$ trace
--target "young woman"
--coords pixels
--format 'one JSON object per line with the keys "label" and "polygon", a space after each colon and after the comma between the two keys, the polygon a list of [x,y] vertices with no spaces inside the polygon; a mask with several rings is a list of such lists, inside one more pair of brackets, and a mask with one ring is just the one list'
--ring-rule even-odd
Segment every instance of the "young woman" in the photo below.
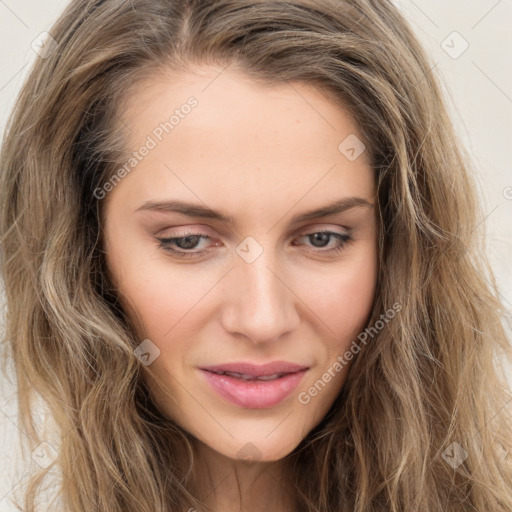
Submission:
{"label": "young woman", "polygon": [[[455,135],[431,63],[400,13],[387,1],[296,0],[288,1],[74,0],[53,28],[16,104],[1,152],[1,203],[2,271],[7,303],[5,346],[16,370],[22,424],[48,462],[34,478],[21,505],[26,512],[34,511],[42,476],[54,466],[60,469],[61,510],[77,512],[273,511],[282,512],[511,511],[512,507],[510,400],[496,356],[511,354],[502,325],[502,309],[485,257],[475,242],[481,220],[467,157]],[[32,426],[31,398],[35,391],[43,397],[61,434],[58,447],[44,441]]]}

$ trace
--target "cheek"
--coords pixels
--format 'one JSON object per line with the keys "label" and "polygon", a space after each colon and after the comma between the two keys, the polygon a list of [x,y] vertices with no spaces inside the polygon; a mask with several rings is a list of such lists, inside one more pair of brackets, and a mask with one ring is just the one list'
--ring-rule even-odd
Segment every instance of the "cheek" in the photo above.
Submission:
{"label": "cheek", "polygon": [[311,280],[304,290],[308,290],[308,302],[319,320],[315,323],[325,334],[321,339],[316,353],[318,357],[318,368],[305,384],[297,398],[303,408],[299,409],[312,425],[316,425],[324,416],[335,400],[344,384],[350,367],[359,350],[352,352],[351,346],[353,342],[357,342],[358,336],[365,328],[373,307],[376,286],[377,272],[376,253],[370,249],[363,257],[355,258],[320,279]]}
{"label": "cheek", "polygon": [[190,336],[197,326],[197,317],[194,322],[194,309],[198,308],[200,301],[206,295],[212,284],[205,281],[199,280],[191,274],[157,264],[151,265],[147,261],[145,266],[133,271],[128,270],[126,277],[119,287],[122,295],[122,301],[130,307],[131,317],[135,311],[141,331],[141,335],[156,340],[164,340],[179,333],[181,339]]}
{"label": "cheek", "polygon": [[163,340],[179,330],[180,336],[187,336],[193,326],[190,323],[188,314],[207,292],[212,284],[206,279],[201,279],[197,273],[180,266],[165,258],[157,243],[148,242],[135,232],[131,233],[116,227],[118,225],[122,226],[121,220],[112,215],[109,227],[106,248],[107,263],[124,308],[135,325],[139,337],[157,340]]}
{"label": "cheek", "polygon": [[338,346],[350,342],[348,338],[359,333],[363,329],[372,310],[375,295],[377,276],[377,261],[376,252],[370,244],[365,250],[361,250],[345,260],[327,267],[321,274],[315,272],[302,274],[307,278],[302,280],[300,296],[308,307],[314,312],[324,327],[326,333],[331,333],[338,342]]}

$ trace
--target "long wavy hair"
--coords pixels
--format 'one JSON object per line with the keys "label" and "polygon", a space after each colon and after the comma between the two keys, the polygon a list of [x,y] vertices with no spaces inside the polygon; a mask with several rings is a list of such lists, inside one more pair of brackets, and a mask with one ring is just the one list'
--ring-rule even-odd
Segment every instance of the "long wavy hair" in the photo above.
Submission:
{"label": "long wavy hair", "polygon": [[301,81],[319,87],[355,117],[371,156],[377,185],[379,268],[376,297],[369,325],[398,300],[403,310],[356,356],[340,394],[325,417],[284,460],[298,510],[320,512],[347,511],[510,512],[512,505],[511,430],[508,387],[498,356],[510,356],[502,306],[482,241],[482,212],[469,157],[454,132],[440,84],[428,56],[395,5],[385,0],[289,0],[285,1],[229,0],[74,0],[49,31],[55,42],[34,64],[9,120],[1,151],[0,202],[1,269],[6,299],[4,362],[9,358],[15,368],[20,424],[29,435],[32,449],[43,440],[34,427],[32,396],[36,391],[44,400],[61,434],[55,462],[31,477],[24,494],[23,511],[34,512],[42,483],[54,465],[61,470],[59,489],[64,509],[75,512],[159,512],[204,510],[204,505],[187,484],[194,466],[193,438],[156,408],[134,349],[140,342],[120,302],[106,268],[102,231],[102,203],[94,195],[124,162],[126,133],[116,114],[133,86],[161,69],[182,72],[191,64],[235,65],[261,86]]}

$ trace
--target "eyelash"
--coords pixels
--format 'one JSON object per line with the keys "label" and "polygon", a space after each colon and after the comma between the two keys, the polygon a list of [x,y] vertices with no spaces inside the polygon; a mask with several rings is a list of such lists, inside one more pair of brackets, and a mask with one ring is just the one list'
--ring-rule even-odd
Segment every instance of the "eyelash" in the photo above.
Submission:
{"label": "eyelash", "polygon": [[[199,233],[186,233],[179,237],[161,238],[156,238],[159,242],[159,247],[168,252],[180,258],[190,258],[199,257],[208,252],[208,249],[200,251],[192,252],[181,250],[172,249],[170,246],[175,243],[188,237],[193,236],[205,239],[211,238],[207,235]],[[340,245],[327,250],[319,250],[319,254],[324,254],[335,255],[341,253],[349,243],[353,241],[351,235],[327,230],[319,230],[309,233],[303,233],[298,236],[312,236],[316,234],[326,234],[336,238],[339,240]]]}

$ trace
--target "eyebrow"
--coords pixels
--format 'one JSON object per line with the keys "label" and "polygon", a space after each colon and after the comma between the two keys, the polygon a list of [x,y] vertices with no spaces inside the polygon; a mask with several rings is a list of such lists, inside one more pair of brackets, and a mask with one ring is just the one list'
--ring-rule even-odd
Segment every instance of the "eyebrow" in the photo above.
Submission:
{"label": "eyebrow", "polygon": [[[226,215],[218,211],[199,205],[176,200],[169,201],[148,201],[144,203],[133,212],[144,211],[154,211],[166,213],[177,213],[196,218],[201,218],[215,220],[227,224],[235,224],[235,220],[232,216]],[[316,209],[305,212],[296,216],[292,219],[292,223],[302,222],[340,213],[350,209],[358,207],[372,208],[375,206],[365,199],[360,197],[346,197],[329,204]]]}

